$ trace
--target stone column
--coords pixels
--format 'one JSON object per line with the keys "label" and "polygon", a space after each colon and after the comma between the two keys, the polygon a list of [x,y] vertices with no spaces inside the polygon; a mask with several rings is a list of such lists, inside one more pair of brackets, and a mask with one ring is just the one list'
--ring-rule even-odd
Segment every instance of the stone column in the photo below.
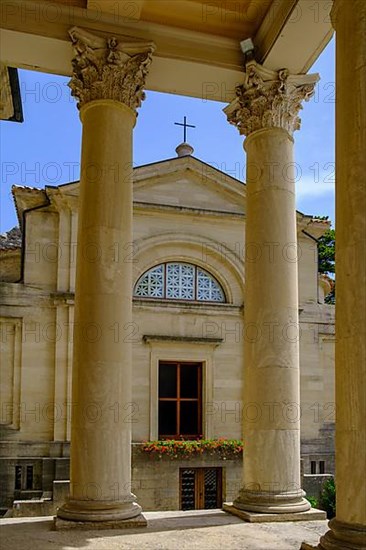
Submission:
{"label": "stone column", "polygon": [[300,126],[299,112],[302,100],[308,100],[312,95],[318,75],[289,75],[287,70],[275,72],[264,69],[253,60],[246,64],[244,85],[237,87],[237,98],[224,110],[230,123],[236,125],[242,135],[246,135],[245,146],[247,157],[246,207],[245,301],[244,306],[245,334],[245,358],[243,412],[244,449],[243,485],[231,511],[250,521],[254,513],[268,514],[263,521],[270,521],[283,513],[283,519],[291,519],[295,513],[308,511],[310,506],[301,489],[300,470],[300,403],[299,380],[299,348],[297,236],[294,181],[293,134]]}
{"label": "stone column", "polygon": [[319,547],[325,550],[366,549],[366,110],[366,4],[364,0],[353,0],[351,9],[348,1],[335,0],[332,13],[332,20],[336,33],[336,338],[335,359],[336,381],[336,517],[329,522],[330,530],[321,538]]}
{"label": "stone column", "polygon": [[68,528],[73,526],[91,528],[122,527],[146,523],[131,491],[131,424],[127,421],[131,403],[131,379],[132,345],[127,337],[132,319],[132,264],[126,259],[132,238],[132,132],[136,117],[136,109],[144,98],[143,88],[153,49],[152,43],[119,43],[113,38],[106,40],[74,27],[70,32],[74,47],[73,76],[70,85],[73,95],[78,98],[81,118],[83,124],[81,174],[79,202],[78,238],[73,359],[70,499],[57,513],[56,528]]}

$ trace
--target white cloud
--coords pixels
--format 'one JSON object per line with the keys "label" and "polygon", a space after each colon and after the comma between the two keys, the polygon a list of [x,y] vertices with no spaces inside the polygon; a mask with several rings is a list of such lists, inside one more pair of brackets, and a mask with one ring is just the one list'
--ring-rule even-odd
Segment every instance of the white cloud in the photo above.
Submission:
{"label": "white cloud", "polygon": [[314,177],[308,176],[301,178],[296,184],[296,192],[297,198],[314,197],[318,197],[326,195],[335,195],[335,184],[331,181],[327,181],[327,178],[322,178],[320,175],[319,181],[314,181]]}

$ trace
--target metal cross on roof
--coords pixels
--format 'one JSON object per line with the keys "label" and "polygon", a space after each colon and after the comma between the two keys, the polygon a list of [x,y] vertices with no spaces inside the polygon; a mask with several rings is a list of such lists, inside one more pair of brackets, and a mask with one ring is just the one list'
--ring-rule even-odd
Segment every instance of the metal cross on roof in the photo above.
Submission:
{"label": "metal cross on roof", "polygon": [[174,124],[176,125],[183,126],[184,128],[184,142],[186,142],[187,134],[187,128],[196,128],[196,126],[188,124],[186,116],[184,116],[184,121],[183,123],[179,123],[175,122]]}

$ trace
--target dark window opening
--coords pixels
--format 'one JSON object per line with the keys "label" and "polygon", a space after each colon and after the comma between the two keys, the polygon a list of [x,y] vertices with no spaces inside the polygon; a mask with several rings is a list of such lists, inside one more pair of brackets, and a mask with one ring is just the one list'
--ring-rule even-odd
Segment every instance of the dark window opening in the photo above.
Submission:
{"label": "dark window opening", "polygon": [[31,465],[27,465],[26,468],[26,490],[30,490],[33,489],[33,466]]}
{"label": "dark window opening", "polygon": [[316,474],[316,461],[311,461],[311,474]]}
{"label": "dark window opening", "polygon": [[159,439],[177,438],[194,439],[202,436],[202,363],[180,362],[159,362],[159,409],[158,411]]}
{"label": "dark window opening", "polygon": [[319,472],[320,474],[324,474],[325,472],[325,461],[319,461]]}
{"label": "dark window opening", "polygon": [[20,465],[16,465],[15,468],[15,490],[21,490],[22,478],[22,468]]}

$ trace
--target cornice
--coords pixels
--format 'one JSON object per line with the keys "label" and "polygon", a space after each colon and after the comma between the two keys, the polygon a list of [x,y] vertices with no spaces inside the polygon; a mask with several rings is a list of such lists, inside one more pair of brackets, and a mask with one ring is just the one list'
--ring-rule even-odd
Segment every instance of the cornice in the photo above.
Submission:
{"label": "cornice", "polygon": [[188,337],[181,336],[161,335],[143,335],[142,339],[145,343],[149,343],[149,344],[157,342],[162,343],[179,342],[186,343],[190,343],[204,345],[214,345],[215,347],[221,344],[224,340],[221,338],[216,338],[194,337],[196,336]]}
{"label": "cornice", "polygon": [[213,210],[173,205],[135,201],[133,203],[134,211],[152,212],[170,212],[176,214],[180,214],[185,215],[189,214],[195,216],[203,215],[211,217],[217,217],[221,218],[224,217],[241,220],[245,219],[245,213],[240,213],[227,211]]}

